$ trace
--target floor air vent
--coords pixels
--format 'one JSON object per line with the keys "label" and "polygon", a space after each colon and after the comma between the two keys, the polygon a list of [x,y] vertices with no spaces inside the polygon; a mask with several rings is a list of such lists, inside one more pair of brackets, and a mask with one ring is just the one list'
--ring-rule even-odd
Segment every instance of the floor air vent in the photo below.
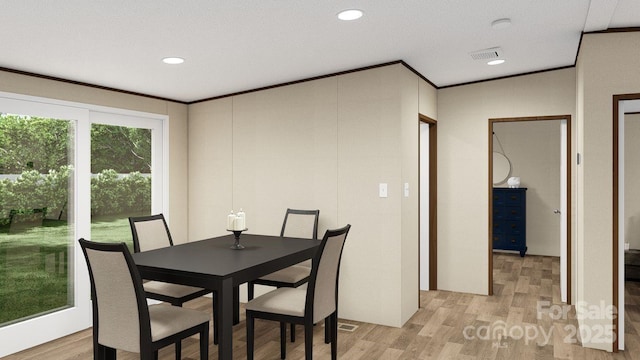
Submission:
{"label": "floor air vent", "polygon": [[354,332],[358,327],[357,325],[342,323],[338,322],[338,330],[340,330],[350,332]]}

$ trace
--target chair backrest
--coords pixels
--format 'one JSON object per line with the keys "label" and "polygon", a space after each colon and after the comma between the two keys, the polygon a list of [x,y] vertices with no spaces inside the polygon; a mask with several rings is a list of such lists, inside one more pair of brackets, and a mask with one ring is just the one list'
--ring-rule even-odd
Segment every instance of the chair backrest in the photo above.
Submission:
{"label": "chair backrest", "polygon": [[173,246],[173,242],[163,214],[154,215],[139,217],[130,217],[129,221],[132,233],[135,253],[136,252],[146,251],[169,246]]}
{"label": "chair backrest", "polygon": [[291,237],[311,239],[317,239],[317,230],[318,226],[319,210],[307,210],[287,209],[283,223],[280,236],[287,237]]}
{"label": "chair backrest", "polygon": [[337,309],[338,295],[338,285],[340,262],[345,241],[351,225],[347,225],[339,229],[326,231],[321,243],[320,247],[313,260],[313,264],[308,287],[306,302],[305,311],[313,311],[312,317],[314,323],[325,318]]}
{"label": "chair backrest", "polygon": [[141,339],[151,339],[149,315],[140,276],[129,251],[125,243],[98,243],[80,239],[79,241],[86,259],[90,275],[93,306],[94,335],[102,345],[132,352],[140,352]]}

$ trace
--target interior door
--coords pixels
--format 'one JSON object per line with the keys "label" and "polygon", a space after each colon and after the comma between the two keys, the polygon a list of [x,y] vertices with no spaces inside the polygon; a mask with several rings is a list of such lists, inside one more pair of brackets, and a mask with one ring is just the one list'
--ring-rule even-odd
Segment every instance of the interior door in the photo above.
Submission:
{"label": "interior door", "polygon": [[561,301],[565,303],[568,301],[567,294],[568,294],[567,271],[568,273],[567,260],[569,255],[567,245],[568,208],[567,199],[567,178],[568,176],[567,171],[568,167],[567,160],[567,120],[561,120],[560,131],[561,146],[560,151],[560,216],[560,279]]}
{"label": "interior door", "polygon": [[429,186],[429,149],[430,145],[429,140],[429,123],[420,122],[420,170],[420,206],[420,258],[420,276],[420,290],[429,290],[429,258],[430,236],[430,230],[429,221],[430,217]]}

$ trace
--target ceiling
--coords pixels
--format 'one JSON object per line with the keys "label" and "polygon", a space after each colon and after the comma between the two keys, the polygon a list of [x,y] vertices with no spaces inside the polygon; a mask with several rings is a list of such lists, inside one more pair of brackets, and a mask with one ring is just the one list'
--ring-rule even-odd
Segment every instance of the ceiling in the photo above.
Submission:
{"label": "ceiling", "polygon": [[[393,61],[402,60],[438,87],[574,65],[582,32],[640,26],[640,1],[636,0],[329,0],[134,0],[55,0],[1,0],[0,67],[186,102],[194,101]],[[505,64],[489,67],[484,60],[472,60],[470,52],[500,46]],[[365,11],[361,19],[349,22],[338,20],[335,14],[350,7]],[[491,22],[502,18],[511,18],[511,27],[493,30]],[[183,57],[186,61],[180,65],[165,65],[160,59],[169,56]]]}

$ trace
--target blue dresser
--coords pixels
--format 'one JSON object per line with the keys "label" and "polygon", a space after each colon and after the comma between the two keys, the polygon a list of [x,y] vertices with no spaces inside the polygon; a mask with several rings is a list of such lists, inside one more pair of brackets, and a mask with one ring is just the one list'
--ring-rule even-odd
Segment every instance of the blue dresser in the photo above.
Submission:
{"label": "blue dresser", "polygon": [[518,251],[523,258],[527,250],[526,241],[526,188],[493,188],[493,249]]}

